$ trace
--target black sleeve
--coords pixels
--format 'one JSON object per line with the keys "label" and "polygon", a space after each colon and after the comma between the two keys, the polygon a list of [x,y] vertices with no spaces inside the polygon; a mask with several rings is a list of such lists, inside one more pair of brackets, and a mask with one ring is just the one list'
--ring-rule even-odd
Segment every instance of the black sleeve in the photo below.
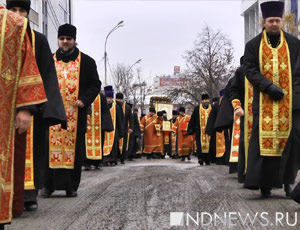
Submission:
{"label": "black sleeve", "polygon": [[231,87],[231,94],[230,101],[235,100],[233,99],[238,99],[242,102],[243,101],[244,93],[244,84],[242,80],[245,76],[244,75],[243,68],[241,67],[239,67],[235,73],[235,75],[232,82]]}
{"label": "black sleeve", "polygon": [[191,116],[191,118],[189,122],[188,127],[187,134],[190,135],[194,134],[196,130],[195,129],[197,123],[196,118],[197,120],[197,112],[199,111],[199,107],[198,106],[196,107],[195,108]]}
{"label": "black sleeve", "polygon": [[124,127],[124,114],[120,106],[117,103],[116,108],[116,117],[117,121],[116,126],[117,126],[116,128],[118,131],[119,137],[122,138],[123,138],[125,134],[123,133],[125,132]]}
{"label": "black sleeve", "polygon": [[212,136],[214,134],[215,130],[214,128],[216,119],[217,118],[218,110],[219,105],[217,103],[212,106],[212,109],[208,118],[205,132],[207,135]]}
{"label": "black sleeve", "polygon": [[134,127],[134,135],[138,137],[141,135],[141,131],[139,123],[137,114],[133,113]]}
{"label": "black sleeve", "polygon": [[24,106],[17,108],[17,112],[24,110],[28,110],[31,114],[32,115],[33,115],[38,112],[40,105],[30,105],[28,106]]}
{"label": "black sleeve", "polygon": [[259,89],[260,92],[265,92],[265,91],[272,83],[270,80],[265,77],[260,73],[259,62],[259,56],[260,55],[255,55],[256,52],[258,54],[258,50],[255,50],[254,44],[256,43],[249,41],[251,42],[248,42],[245,49],[244,58],[244,65],[245,73],[247,78],[253,86],[255,88]]}
{"label": "black sleeve", "polygon": [[85,57],[87,59],[86,61],[82,60],[81,66],[82,65],[86,65],[85,68],[86,71],[82,77],[86,77],[87,79],[87,87],[85,91],[79,96],[79,100],[81,100],[85,106],[86,107],[90,106],[97,96],[99,94],[101,86],[101,82],[100,82],[95,61],[91,58],[85,55],[83,55],[83,59]]}
{"label": "black sleeve", "polygon": [[101,127],[102,131],[105,131],[110,132],[114,130],[113,124],[110,112],[105,95],[104,95],[100,93],[101,105]]}
{"label": "black sleeve", "polygon": [[132,130],[134,129],[134,125],[133,116],[131,109],[128,105],[127,108],[128,106],[128,115],[129,125],[129,129],[133,129]]}
{"label": "black sleeve", "polygon": [[60,92],[59,87],[56,70],[53,58],[49,44],[45,36],[35,31],[36,37],[36,58],[39,70],[43,81],[46,94],[48,100],[42,108],[43,114],[43,118],[46,124],[50,126],[52,125],[61,124],[63,128],[67,128],[67,120],[65,112],[64,106]]}

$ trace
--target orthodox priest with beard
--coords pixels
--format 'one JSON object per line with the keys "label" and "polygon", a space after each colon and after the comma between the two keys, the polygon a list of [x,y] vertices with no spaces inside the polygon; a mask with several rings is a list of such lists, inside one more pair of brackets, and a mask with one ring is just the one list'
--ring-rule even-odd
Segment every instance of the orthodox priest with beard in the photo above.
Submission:
{"label": "orthodox priest with beard", "polygon": [[[253,123],[252,134],[250,139],[248,160],[245,187],[251,189],[260,189],[262,198],[266,198],[271,197],[271,188],[281,188],[284,183],[286,194],[289,197],[291,188],[288,180],[281,180],[279,173],[281,171],[289,171],[294,170],[291,168],[281,169],[282,165],[283,154],[287,141],[292,129],[292,112],[300,108],[300,104],[297,97],[292,97],[293,91],[300,92],[299,84],[297,83],[299,76],[293,75],[300,47],[300,43],[298,39],[282,30],[283,26],[282,20],[284,9],[284,3],[278,1],[262,2],[261,7],[264,27],[262,32],[246,44],[244,56],[244,64],[245,74],[247,78],[253,86]],[[293,122],[297,120],[293,117]]]}
{"label": "orthodox priest with beard", "polygon": [[49,130],[49,158],[46,163],[45,186],[42,192],[42,197],[48,197],[56,190],[65,190],[68,197],[76,197],[81,178],[81,170],[85,157],[85,135],[87,127],[87,109],[95,99],[99,93],[101,86],[98,75],[95,61],[87,55],[79,51],[76,45],[76,27],[69,24],[64,24],[59,27],[58,32],[58,44],[59,48],[54,55],[54,58],[60,90],[62,96],[67,117],[68,126],[68,130],[62,130],[61,125],[51,126]]}
{"label": "orthodox priest with beard", "polygon": [[[23,211],[23,204],[20,198],[24,196],[24,206],[26,211],[35,211],[38,207],[37,200],[38,188],[42,189],[43,179],[44,161],[47,155],[46,146],[46,131],[50,125],[62,124],[63,129],[67,127],[66,117],[61,95],[59,90],[57,76],[52,54],[46,37],[42,34],[36,31],[31,29],[30,34],[33,46],[33,50],[43,82],[48,100],[34,115],[34,118],[30,128],[27,133],[26,159],[25,170],[25,191],[23,195],[24,183],[24,175],[15,187],[13,208],[15,215],[20,215]],[[6,0],[6,8],[11,11],[21,16],[28,18],[30,11],[31,0]],[[19,170],[21,168],[16,166],[15,170]]]}
{"label": "orthodox priest with beard", "polygon": [[208,94],[204,94],[201,96],[202,102],[200,105],[196,106],[192,114],[190,121],[188,125],[188,135],[192,135],[192,134],[196,133],[196,140],[197,148],[198,162],[201,166],[205,162],[206,165],[210,165],[210,160],[209,149],[210,137],[206,134],[205,133],[207,122],[209,116],[211,111],[210,99]]}

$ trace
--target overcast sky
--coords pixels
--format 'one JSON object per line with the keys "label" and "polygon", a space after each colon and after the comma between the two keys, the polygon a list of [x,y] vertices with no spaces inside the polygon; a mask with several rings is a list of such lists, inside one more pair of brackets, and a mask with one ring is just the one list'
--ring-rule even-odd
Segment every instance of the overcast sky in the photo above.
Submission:
{"label": "overcast sky", "polygon": [[[183,70],[185,67],[185,61],[182,57],[186,50],[192,49],[197,36],[207,24],[214,30],[220,30],[228,36],[232,41],[235,51],[236,65],[238,65],[238,61],[244,50],[244,33],[243,18],[241,15],[241,0],[226,0],[218,1],[214,0],[182,1],[147,1],[143,0],[129,1],[75,0],[74,3],[74,25],[78,28],[77,40],[80,50],[93,57],[97,62],[100,78],[104,84],[104,63],[103,59],[105,38],[108,33],[119,21],[124,20],[124,26],[113,32],[108,39],[107,50],[110,66],[113,67],[118,63],[122,63],[126,65],[131,65],[140,58],[142,62],[134,67],[142,67],[143,75],[147,78],[151,76],[172,74],[174,66],[179,65]],[[108,76],[110,76],[110,70],[108,70]]]}

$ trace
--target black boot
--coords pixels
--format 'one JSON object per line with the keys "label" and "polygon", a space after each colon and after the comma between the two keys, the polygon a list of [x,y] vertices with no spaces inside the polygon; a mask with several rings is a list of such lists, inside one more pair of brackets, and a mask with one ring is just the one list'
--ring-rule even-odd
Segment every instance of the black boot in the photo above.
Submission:
{"label": "black boot", "polygon": [[188,155],[187,158],[189,160],[191,160],[190,155]]}
{"label": "black boot", "polygon": [[37,211],[38,207],[38,203],[33,201],[31,202],[24,202],[24,210],[27,211]]}
{"label": "black boot", "polygon": [[261,190],[261,198],[270,198],[271,196],[271,189],[269,188],[260,188]]}
{"label": "black boot", "polygon": [[77,197],[78,196],[77,191],[66,191],[66,197]]}
{"label": "black boot", "polygon": [[284,190],[286,194],[286,197],[291,197],[292,186],[289,184],[284,184]]}
{"label": "black boot", "polygon": [[4,230],[4,224],[0,224],[0,230]]}
{"label": "black boot", "polygon": [[185,162],[183,161],[185,161],[185,156],[182,156],[181,161]]}
{"label": "black boot", "polygon": [[50,197],[52,193],[49,189],[45,188],[44,187],[41,191],[41,196],[44,198],[49,198]]}
{"label": "black boot", "polygon": [[204,163],[202,159],[199,159],[198,162],[202,167],[203,164]]}

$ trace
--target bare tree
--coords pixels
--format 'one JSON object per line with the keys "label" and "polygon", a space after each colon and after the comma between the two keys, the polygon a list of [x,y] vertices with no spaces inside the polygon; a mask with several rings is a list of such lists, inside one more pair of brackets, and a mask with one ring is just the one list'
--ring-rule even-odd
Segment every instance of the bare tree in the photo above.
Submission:
{"label": "bare tree", "polygon": [[132,95],[132,82],[134,77],[132,69],[130,69],[130,66],[127,66],[123,64],[119,64],[119,62],[113,70],[112,69],[113,75],[113,79],[116,91],[118,92],[122,92],[123,93],[125,98],[127,99],[131,97]]}
{"label": "bare tree", "polygon": [[116,91],[118,92],[122,92],[127,102],[129,102],[133,103],[134,107],[140,107],[141,111],[143,111],[145,106],[145,102],[146,96],[150,93],[151,89],[142,75],[142,71],[139,67],[136,71],[129,66],[127,66],[123,64],[117,64],[115,68],[113,70],[113,79]]}
{"label": "bare tree", "polygon": [[230,77],[232,77],[234,73],[233,56],[233,48],[230,40],[220,31],[214,32],[210,27],[206,26],[198,37],[194,44],[194,49],[186,51],[185,58],[187,65],[187,69],[183,77],[185,79],[185,83],[183,87],[171,88],[167,90],[169,97],[174,98],[183,97],[188,103],[193,104],[200,102],[202,93],[208,93],[211,97],[219,95],[219,90],[225,87]]}

